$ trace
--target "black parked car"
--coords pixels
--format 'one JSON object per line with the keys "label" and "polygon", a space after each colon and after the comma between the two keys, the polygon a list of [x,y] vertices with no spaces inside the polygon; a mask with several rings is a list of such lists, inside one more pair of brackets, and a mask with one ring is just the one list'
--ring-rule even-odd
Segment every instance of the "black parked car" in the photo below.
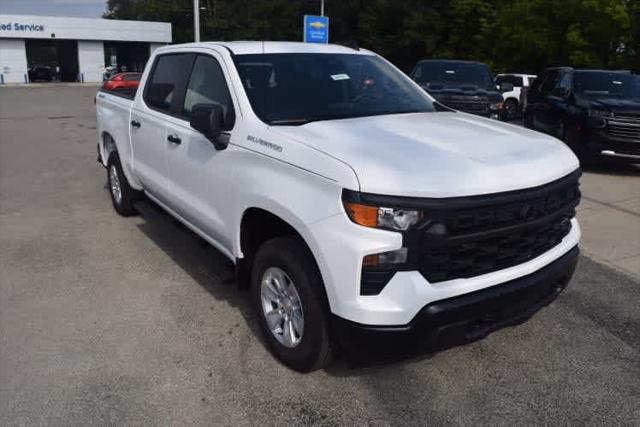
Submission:
{"label": "black parked car", "polygon": [[419,84],[431,95],[441,103],[451,108],[469,113],[490,117],[497,119],[502,119],[503,113],[503,97],[501,92],[513,90],[513,84],[505,83],[498,92],[489,68],[486,64],[476,62],[453,60],[423,60],[418,62],[411,74],[411,78]]}
{"label": "black parked car", "polygon": [[28,73],[29,80],[32,82],[42,81],[49,82],[53,80],[53,72],[51,68],[44,66],[36,66],[29,70]]}
{"label": "black parked car", "polygon": [[578,70],[568,67],[546,69],[536,80],[527,94],[527,103],[524,113],[524,123],[526,127],[538,130],[555,136],[566,142],[578,155],[584,163],[593,163],[602,157],[633,163],[640,163],[640,86],[640,79],[628,71]]}

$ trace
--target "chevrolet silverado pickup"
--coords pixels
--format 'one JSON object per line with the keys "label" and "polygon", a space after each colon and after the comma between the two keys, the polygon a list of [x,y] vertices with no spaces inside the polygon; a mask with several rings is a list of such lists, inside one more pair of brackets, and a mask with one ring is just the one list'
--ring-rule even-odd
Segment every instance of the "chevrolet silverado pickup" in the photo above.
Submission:
{"label": "chevrolet silverado pickup", "polygon": [[487,64],[477,62],[456,60],[421,60],[416,65],[411,74],[412,78],[439,102],[451,108],[469,113],[501,120],[506,118],[504,111],[504,99],[501,93],[513,90],[513,85],[506,82],[497,87],[494,82],[492,74]]}
{"label": "chevrolet silverado pickup", "polygon": [[438,348],[442,342],[462,343],[482,337],[496,328],[521,322],[554,299],[570,281],[577,258],[580,229],[574,215],[579,199],[579,162],[567,146],[551,136],[446,108],[385,59],[367,50],[330,45],[278,42],[211,42],[162,47],[153,52],[135,94],[102,90],[96,94],[99,160],[105,168],[113,206],[121,216],[135,215],[138,199],[152,200],[229,258],[236,267],[238,285],[248,288],[267,347],[283,363],[301,372],[326,366],[335,350],[359,343],[382,346],[377,337],[398,337]]}
{"label": "chevrolet silverado pickup", "polygon": [[527,101],[523,119],[526,127],[550,134],[564,141],[580,157],[582,164],[595,164],[602,160],[640,164],[640,78],[628,71],[598,70],[584,70],[567,67],[557,67],[545,70],[527,93]]}

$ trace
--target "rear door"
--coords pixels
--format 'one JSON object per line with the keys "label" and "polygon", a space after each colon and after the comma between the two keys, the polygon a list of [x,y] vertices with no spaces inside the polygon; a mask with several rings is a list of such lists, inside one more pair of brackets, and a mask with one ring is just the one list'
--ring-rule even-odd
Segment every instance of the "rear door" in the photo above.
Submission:
{"label": "rear door", "polygon": [[167,154],[170,198],[176,212],[190,223],[220,244],[219,249],[223,250],[232,248],[232,231],[228,224],[232,207],[233,183],[232,177],[236,166],[233,161],[235,148],[232,144],[224,150],[217,150],[211,141],[190,126],[191,111],[195,104],[218,104],[223,107],[225,119],[224,127],[225,135],[219,136],[234,141],[235,116],[236,112],[229,89],[226,67],[223,58],[214,51],[208,49],[207,53],[200,53],[196,56],[181,104],[180,110],[167,122],[168,136],[173,142],[169,143]]}
{"label": "rear door", "polygon": [[191,53],[171,53],[157,56],[145,84],[142,101],[136,102],[132,110],[130,124],[133,155],[133,165],[136,175],[150,194],[166,203],[168,199],[168,172],[166,154],[169,144],[167,140],[167,121],[177,110],[181,101],[179,94],[184,92],[195,55]]}

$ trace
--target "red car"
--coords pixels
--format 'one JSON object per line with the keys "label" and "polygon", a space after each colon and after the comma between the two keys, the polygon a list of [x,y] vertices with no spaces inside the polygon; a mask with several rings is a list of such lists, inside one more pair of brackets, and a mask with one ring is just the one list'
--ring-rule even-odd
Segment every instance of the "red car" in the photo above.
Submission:
{"label": "red car", "polygon": [[104,83],[102,88],[103,90],[118,91],[118,90],[135,91],[139,85],[140,80],[142,75],[141,73],[121,73],[112,77]]}

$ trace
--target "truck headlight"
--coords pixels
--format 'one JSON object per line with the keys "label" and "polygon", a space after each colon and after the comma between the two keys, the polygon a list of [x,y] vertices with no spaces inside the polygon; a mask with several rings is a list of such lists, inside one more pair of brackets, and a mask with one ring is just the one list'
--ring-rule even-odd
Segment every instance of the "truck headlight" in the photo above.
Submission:
{"label": "truck headlight", "polygon": [[489,106],[491,110],[502,110],[503,108],[503,102],[496,102],[494,103],[490,103]]}
{"label": "truck headlight", "polygon": [[600,110],[589,110],[587,114],[591,117],[603,118],[612,116],[612,113],[608,111]]}
{"label": "truck headlight", "polygon": [[401,231],[405,231],[420,221],[422,217],[422,212],[417,210],[397,208],[371,206],[350,202],[344,202],[346,212],[352,221],[356,223],[367,227],[380,228]]}

